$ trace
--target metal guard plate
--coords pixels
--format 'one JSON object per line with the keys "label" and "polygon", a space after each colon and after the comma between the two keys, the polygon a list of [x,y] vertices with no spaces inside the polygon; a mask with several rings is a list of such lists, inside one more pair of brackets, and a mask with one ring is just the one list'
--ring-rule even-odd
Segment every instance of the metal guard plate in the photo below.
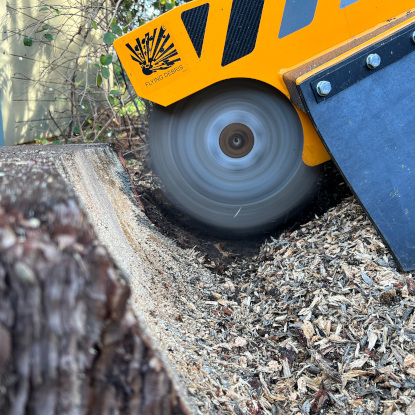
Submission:
{"label": "metal guard plate", "polygon": [[[415,270],[415,113],[414,109],[415,95],[415,45],[412,41],[412,34],[415,28],[405,30],[395,35],[330,69],[312,76],[298,86],[300,94],[311,119],[323,142],[345,179],[351,187],[392,252],[400,267],[405,271]],[[334,93],[329,95],[326,99],[316,99],[315,90],[316,82],[330,75]],[[365,58],[369,53],[378,53],[386,64],[373,71],[366,69]],[[386,52],[395,58],[382,57],[382,48],[387,43]],[[342,87],[333,85],[337,79],[342,82]],[[401,48],[402,43],[406,46],[404,54]],[[354,72],[361,71],[365,76]],[[360,60],[357,66],[355,60]]]}

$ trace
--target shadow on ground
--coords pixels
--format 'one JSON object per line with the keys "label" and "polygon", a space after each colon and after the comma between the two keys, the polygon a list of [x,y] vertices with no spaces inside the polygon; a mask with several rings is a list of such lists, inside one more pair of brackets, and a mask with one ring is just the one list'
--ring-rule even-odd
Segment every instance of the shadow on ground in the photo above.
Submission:
{"label": "shadow on ground", "polygon": [[199,253],[199,257],[216,272],[220,274],[224,272],[232,262],[251,261],[258,255],[261,246],[266,238],[272,237],[276,238],[282,233],[292,232],[317,216],[321,216],[329,209],[337,205],[345,198],[351,195],[350,190],[332,162],[327,162],[323,166],[317,193],[305,210],[293,220],[277,228],[272,229],[265,233],[243,238],[225,234],[219,234],[213,230],[197,224],[188,216],[175,208],[165,196],[162,190],[162,185],[146,165],[140,152],[125,153],[126,164],[137,192],[145,210],[146,215],[162,234],[174,241],[182,248],[193,249]]}

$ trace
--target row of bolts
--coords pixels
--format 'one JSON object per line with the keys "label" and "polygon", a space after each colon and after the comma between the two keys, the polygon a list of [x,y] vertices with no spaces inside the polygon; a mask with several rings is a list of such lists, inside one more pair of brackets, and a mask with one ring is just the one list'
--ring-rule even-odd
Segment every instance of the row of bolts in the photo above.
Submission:
{"label": "row of bolts", "polygon": [[[332,84],[328,81],[323,81],[325,80],[321,81],[317,84],[316,89],[317,93],[322,97],[329,95],[332,89]],[[381,58],[378,54],[374,53],[368,56],[366,60],[366,64],[369,69],[373,69],[378,68],[381,62]],[[415,31],[412,35],[412,40],[415,44]]]}

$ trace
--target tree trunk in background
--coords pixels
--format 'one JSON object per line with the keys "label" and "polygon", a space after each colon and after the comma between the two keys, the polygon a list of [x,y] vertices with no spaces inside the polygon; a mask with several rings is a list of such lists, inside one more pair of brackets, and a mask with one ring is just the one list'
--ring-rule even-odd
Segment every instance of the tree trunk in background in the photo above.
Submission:
{"label": "tree trunk in background", "polygon": [[52,162],[47,160],[22,161],[2,160],[0,171],[0,415],[43,414],[189,414],[188,410],[163,362],[128,304],[129,288],[125,279],[95,235],[74,194],[57,172]]}

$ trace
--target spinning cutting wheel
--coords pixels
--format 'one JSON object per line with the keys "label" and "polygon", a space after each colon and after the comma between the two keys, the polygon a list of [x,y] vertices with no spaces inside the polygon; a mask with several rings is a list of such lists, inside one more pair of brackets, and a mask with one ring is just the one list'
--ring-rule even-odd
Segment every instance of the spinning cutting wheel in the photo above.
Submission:
{"label": "spinning cutting wheel", "polygon": [[150,119],[150,143],[151,157],[154,169],[164,183],[167,195],[177,207],[199,221],[213,227],[238,233],[252,233],[273,225],[281,224],[298,211],[311,193],[318,174],[318,168],[308,167],[302,162],[303,136],[301,123],[292,105],[281,93],[266,85],[245,80],[235,80],[216,84],[170,107],[155,106]]}

